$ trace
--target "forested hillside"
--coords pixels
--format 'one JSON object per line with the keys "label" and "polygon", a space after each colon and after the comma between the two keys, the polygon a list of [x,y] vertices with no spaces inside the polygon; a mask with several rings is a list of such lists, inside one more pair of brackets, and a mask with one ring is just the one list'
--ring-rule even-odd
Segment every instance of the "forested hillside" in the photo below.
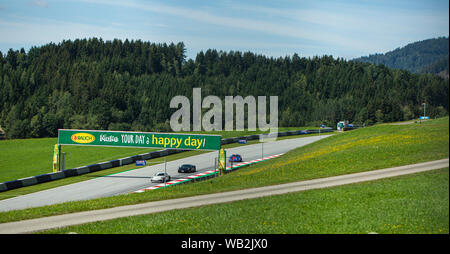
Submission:
{"label": "forested hillside", "polygon": [[382,64],[390,68],[408,70],[415,73],[427,73],[440,74],[448,77],[449,38],[441,37],[440,38],[430,39],[412,43],[384,54],[376,54],[354,59],[354,61],[374,63],[375,64]]}
{"label": "forested hillside", "polygon": [[150,42],[121,40],[105,41],[94,38],[54,43],[32,48],[27,52],[23,50],[11,50],[0,55],[0,124],[8,138],[19,138],[57,136],[57,128],[156,131],[170,131],[169,119],[175,109],[169,107],[170,100],[177,95],[192,96],[192,88],[201,86],[203,98],[212,94],[224,100],[224,96],[279,96],[279,126],[317,125],[323,123],[333,125],[338,121],[346,119],[352,122],[368,124],[412,119],[423,113],[422,103],[427,102],[427,113],[433,117],[448,114],[448,80],[435,75],[425,74],[413,74],[404,70],[391,70],[386,67],[334,58],[330,56],[306,58],[297,55],[281,58],[271,58],[249,52],[224,52],[211,49],[197,54],[196,59],[186,60],[184,43],[156,44]]}

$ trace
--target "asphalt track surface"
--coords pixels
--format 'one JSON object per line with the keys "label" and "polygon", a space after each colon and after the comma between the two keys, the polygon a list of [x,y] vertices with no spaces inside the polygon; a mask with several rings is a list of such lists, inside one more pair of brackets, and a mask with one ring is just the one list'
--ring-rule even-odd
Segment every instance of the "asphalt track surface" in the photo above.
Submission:
{"label": "asphalt track surface", "polygon": [[[97,177],[90,180],[45,190],[0,201],[0,212],[5,211],[23,209],[73,201],[86,200],[123,194],[134,192],[161,183],[151,183],[151,177],[158,172],[164,172],[164,167],[163,158],[158,158],[155,160],[150,160],[149,162],[159,161],[159,163],[109,176]],[[241,154],[244,161],[248,161],[282,153],[311,143],[331,135],[316,136],[287,139],[250,145],[245,145],[227,149],[227,156],[236,153]],[[166,163],[166,172],[174,179],[185,177],[189,175],[203,172],[214,168],[218,152],[215,151],[172,161]],[[197,168],[197,173],[178,173],[178,167],[183,164],[195,164]]]}
{"label": "asphalt track surface", "polygon": [[324,188],[359,182],[376,180],[384,178],[397,176],[448,167],[450,159],[446,159],[391,168],[351,174],[310,180],[277,185],[242,190],[195,196],[191,197],[151,202],[141,204],[117,207],[108,209],[96,210],[41,218],[0,224],[0,234],[28,233],[42,230],[86,223],[123,217],[162,212],[175,209],[179,209],[234,201],[282,194],[313,189]]}

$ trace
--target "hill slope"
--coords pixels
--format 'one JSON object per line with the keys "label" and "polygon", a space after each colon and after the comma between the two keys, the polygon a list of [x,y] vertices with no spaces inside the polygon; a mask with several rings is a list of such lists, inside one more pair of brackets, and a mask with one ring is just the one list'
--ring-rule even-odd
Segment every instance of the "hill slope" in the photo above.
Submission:
{"label": "hill slope", "polygon": [[382,64],[390,68],[399,69],[404,69],[416,73],[432,73],[437,74],[445,70],[448,76],[449,39],[444,37],[439,38],[429,39],[412,43],[384,54],[376,54],[353,59],[354,61],[363,62],[367,62],[377,64]]}

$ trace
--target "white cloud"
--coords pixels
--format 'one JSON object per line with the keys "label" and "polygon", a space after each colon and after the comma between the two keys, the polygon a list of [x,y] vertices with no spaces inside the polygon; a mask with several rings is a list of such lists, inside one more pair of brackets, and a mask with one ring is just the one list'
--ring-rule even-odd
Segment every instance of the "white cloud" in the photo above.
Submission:
{"label": "white cloud", "polygon": [[[406,7],[402,8],[392,8],[388,5],[370,6],[366,3],[358,3],[352,4],[339,2],[323,3],[319,2],[315,4],[323,4],[322,8],[316,5],[292,8],[276,8],[232,3],[226,6],[236,11],[243,11],[256,15],[269,17],[273,19],[287,20],[309,29],[304,31],[308,35],[298,34],[300,38],[314,39],[317,41],[326,43],[337,44],[343,48],[370,53],[389,50],[419,40],[448,35],[449,26],[448,19],[448,10],[415,9]],[[321,37],[320,34],[327,34]]]}
{"label": "white cloud", "polygon": [[[39,44],[52,42],[57,43],[63,40],[82,38],[89,38],[93,37],[102,38],[105,40],[111,40],[115,38],[122,39],[131,38],[140,39],[144,39],[149,36],[148,33],[140,31],[126,29],[126,27],[108,26],[100,26],[96,25],[71,22],[53,21],[43,19],[37,20],[6,21],[7,20],[0,19],[0,34],[7,34],[8,36],[0,36],[0,42],[5,44],[20,43],[20,44],[35,43]],[[153,34],[153,39],[160,39],[157,34]]]}
{"label": "white cloud", "polygon": [[34,0],[32,3],[36,6],[44,8],[47,8],[48,6],[47,2],[44,0]]}
{"label": "white cloud", "polygon": [[297,25],[288,25],[277,22],[264,21],[248,18],[230,17],[203,11],[154,3],[121,2],[115,1],[89,0],[82,0],[80,1],[99,4],[118,6],[129,8],[133,8],[152,12],[168,14],[204,23],[232,28],[241,29],[278,36],[284,36],[304,40],[316,41],[317,42],[327,44],[331,43],[337,46],[345,47],[350,45],[355,48],[361,50],[365,47],[361,45],[370,41],[364,41],[360,43],[355,43],[355,38],[349,38],[348,36],[337,33],[323,33],[325,32],[301,24]]}

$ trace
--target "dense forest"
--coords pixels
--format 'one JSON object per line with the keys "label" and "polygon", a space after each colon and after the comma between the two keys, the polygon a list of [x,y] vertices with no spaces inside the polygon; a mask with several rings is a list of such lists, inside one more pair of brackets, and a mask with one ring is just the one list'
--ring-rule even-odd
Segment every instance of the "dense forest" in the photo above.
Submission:
{"label": "dense forest", "polygon": [[224,52],[211,49],[197,53],[196,59],[186,59],[184,43],[158,44],[140,41],[119,40],[105,41],[95,38],[62,41],[58,44],[52,43],[32,48],[27,52],[23,49],[0,53],[0,125],[5,131],[8,138],[55,137],[59,128],[150,131],[170,131],[169,118],[177,109],[170,108],[170,99],[177,95],[183,95],[192,98],[192,88],[202,87],[202,98],[212,94],[224,100],[224,96],[278,96],[279,126],[294,126],[317,125],[323,123],[334,126],[336,122],[344,119],[357,124],[369,124],[414,119],[423,113],[422,103],[426,102],[427,116],[436,117],[448,114],[448,79],[429,74],[414,74],[404,70],[392,70],[385,66],[346,60],[329,56],[307,58],[296,55],[274,58],[247,52],[232,51]]}
{"label": "dense forest", "polygon": [[449,52],[449,37],[440,37],[412,43],[384,54],[375,54],[364,57],[353,59],[354,61],[374,63],[375,64],[382,64],[390,68],[399,69],[404,69],[416,73],[428,73],[439,74],[448,77],[448,69],[449,64],[448,60]]}

